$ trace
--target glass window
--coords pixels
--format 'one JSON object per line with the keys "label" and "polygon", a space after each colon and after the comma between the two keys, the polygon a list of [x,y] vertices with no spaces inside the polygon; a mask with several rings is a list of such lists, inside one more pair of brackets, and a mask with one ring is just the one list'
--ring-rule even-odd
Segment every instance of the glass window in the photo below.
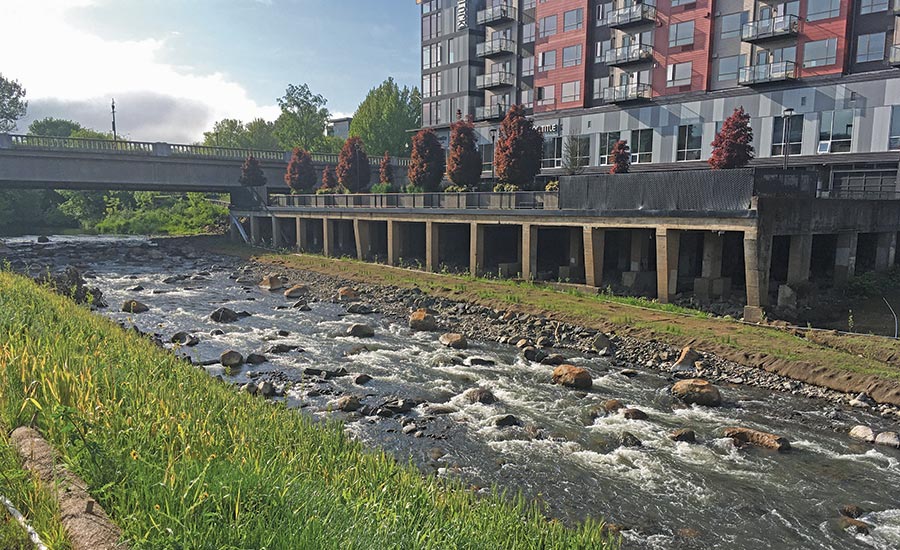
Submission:
{"label": "glass window", "polygon": [[737,55],[735,56],[723,57],[719,59],[718,66],[718,73],[717,80],[720,81],[738,80],[739,69],[746,64],[744,55]]}
{"label": "glass window", "polygon": [[678,6],[695,3],[697,1],[695,0],[671,0],[671,4],[673,7]]}
{"label": "glass window", "polygon": [[667,87],[691,85],[692,62],[672,64],[667,67]]}
{"label": "glass window", "polygon": [[580,91],[581,85],[581,81],[573,81],[573,82],[562,83],[562,95],[561,99],[563,103],[568,102],[580,101],[581,97]]}
{"label": "glass window", "polygon": [[563,142],[563,137],[550,137],[545,139],[544,144],[542,160],[542,168],[558,168],[562,166]]}
{"label": "glass window", "polygon": [[610,40],[597,41],[596,54],[595,62],[603,62],[607,51],[609,51],[611,48],[612,41]]}
{"label": "glass window", "polygon": [[522,26],[522,42],[527,44],[535,41],[535,23],[529,23]]}
{"label": "glass window", "polygon": [[494,154],[494,143],[486,143],[479,146],[481,152],[482,164],[482,172],[489,172],[492,170]]}
{"label": "glass window", "polygon": [[808,0],[806,16],[807,21],[815,21],[840,16],[840,0]]}
{"label": "glass window", "polygon": [[532,76],[534,73],[534,56],[522,57],[522,76]]}
{"label": "glass window", "polygon": [[830,65],[836,63],[836,58],[837,38],[830,38],[825,40],[808,42],[804,45],[803,58],[803,68],[809,68]]}
{"label": "glass window", "polygon": [[817,153],[833,153],[850,152],[852,143],[853,117],[853,110],[839,110],[837,111],[826,111],[821,114],[818,150]]}
{"label": "glass window", "polygon": [[900,107],[893,105],[891,113],[891,119],[889,141],[889,150],[900,150]]}
{"label": "glass window", "polygon": [[539,36],[542,38],[548,37],[556,34],[558,26],[557,15],[552,15],[540,19],[540,29]]}
{"label": "glass window", "polygon": [[888,0],[860,0],[860,14],[866,14],[880,12],[888,10]]}
{"label": "glass window", "polygon": [[590,159],[590,136],[581,136],[569,135],[567,140],[565,156],[573,167],[585,167],[589,165]]}
{"label": "glass window", "polygon": [[883,61],[885,56],[885,47],[886,33],[884,32],[869,34],[863,34],[858,37],[856,62],[859,63],[875,61]]}
{"label": "glass window", "polygon": [[434,44],[423,47],[423,69],[428,69],[440,66],[441,64],[441,44]]}
{"label": "glass window", "polygon": [[564,32],[581,29],[583,26],[583,11],[582,7],[577,9],[564,12]]}
{"label": "glass window", "polygon": [[555,86],[553,85],[538,87],[537,94],[538,105],[544,106],[547,105],[551,105],[555,103]]}
{"label": "glass window", "polygon": [[749,12],[745,11],[737,13],[725,15],[720,18],[720,35],[722,39],[732,39],[739,38],[741,34],[741,27],[749,21]]}
{"label": "glass window", "polygon": [[669,46],[671,47],[687,45],[693,44],[694,38],[694,21],[685,21],[687,22],[677,23],[669,26]]}
{"label": "glass window", "polygon": [[422,96],[425,98],[441,95],[441,86],[442,82],[440,73],[433,73],[431,74],[427,74],[422,76]]}
{"label": "glass window", "polygon": [[524,0],[522,5],[522,9],[525,10],[532,9],[536,7],[536,0]]}
{"label": "glass window", "polygon": [[425,41],[436,38],[440,35],[441,21],[441,12],[438,11],[426,16],[422,18],[422,40]]}
{"label": "glass window", "polygon": [[422,2],[422,10],[423,14],[427,14],[439,10],[439,0],[426,0]]}
{"label": "glass window", "polygon": [[785,137],[787,137],[789,146],[788,150],[791,155],[800,155],[802,146],[802,137],[804,118],[802,114],[796,114],[788,118],[787,130],[788,136],[785,135],[785,117],[774,117],[771,156],[780,156],[784,155],[784,145]]}
{"label": "glass window", "polygon": [[642,129],[631,131],[631,143],[629,143],[631,154],[631,163],[648,163],[652,162],[653,129]]}
{"label": "glass window", "polygon": [[593,99],[598,100],[602,99],[604,90],[609,87],[610,83],[610,77],[604,77],[600,78],[595,78],[593,82]]}
{"label": "glass window", "polygon": [[578,45],[566,47],[563,50],[563,67],[570,67],[580,65],[582,62],[582,45],[578,44]]}
{"label": "glass window", "polygon": [[521,101],[523,106],[527,109],[532,109],[534,105],[534,89],[525,89],[521,91]]}
{"label": "glass window", "polygon": [[615,143],[620,140],[621,132],[605,132],[598,134],[599,148],[599,165],[607,165],[611,164],[610,153]]}
{"label": "glass window", "polygon": [[556,68],[556,62],[557,54],[556,50],[552,50],[548,51],[542,52],[541,51],[539,61],[539,72],[545,72]]}
{"label": "glass window", "polygon": [[683,125],[679,126],[676,155],[676,161],[696,160],[700,159],[702,143],[701,132],[701,125],[689,124],[691,125]]}

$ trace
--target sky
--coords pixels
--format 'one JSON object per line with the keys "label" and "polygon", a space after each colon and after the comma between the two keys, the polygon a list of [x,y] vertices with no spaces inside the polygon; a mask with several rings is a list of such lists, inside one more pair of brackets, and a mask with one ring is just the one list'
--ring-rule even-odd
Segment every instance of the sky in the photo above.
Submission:
{"label": "sky", "polygon": [[27,89],[28,115],[17,123],[23,133],[31,121],[49,116],[70,119],[102,132],[111,130],[110,101],[115,98],[118,133],[132,140],[189,143],[202,140],[202,133],[222,118],[275,120],[279,112],[276,101],[290,84],[307,83],[313,92],[324,96],[334,117],[351,116],[368,91],[391,75],[400,85],[416,86],[419,80],[419,9],[414,0],[0,0],[0,19],[4,20],[0,64],[0,75],[18,81]]}

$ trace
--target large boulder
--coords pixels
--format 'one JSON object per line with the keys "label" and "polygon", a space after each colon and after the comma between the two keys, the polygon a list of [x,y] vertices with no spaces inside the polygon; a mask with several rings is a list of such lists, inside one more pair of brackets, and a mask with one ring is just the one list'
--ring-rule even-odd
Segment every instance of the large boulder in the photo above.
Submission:
{"label": "large boulder", "polygon": [[694,404],[713,407],[721,405],[721,395],[718,389],[708,381],[701,379],[688,379],[678,381],[673,385],[672,390],[673,395],[688,404]]}
{"label": "large boulder", "polygon": [[439,340],[442,345],[454,349],[462,350],[467,349],[468,346],[467,341],[464,335],[457,333],[447,333],[440,336]]}
{"label": "large boulder", "polygon": [[434,316],[424,309],[419,309],[412,313],[409,319],[409,328],[418,331],[434,331],[438,328],[436,320]]}
{"label": "large boulder", "polygon": [[785,437],[748,428],[734,427],[724,428],[724,436],[730,438],[740,445],[753,445],[782,452],[790,450],[790,443]]}
{"label": "large boulder", "polygon": [[278,276],[274,275],[268,275],[263,278],[259,284],[260,287],[271,291],[275,291],[283,289],[285,284]]}
{"label": "large boulder", "polygon": [[172,343],[177,344],[181,346],[185,346],[189,347],[196,346],[200,342],[199,338],[187,332],[182,332],[175,333],[170,340]]}
{"label": "large boulder", "polygon": [[554,369],[552,376],[552,383],[561,385],[578,389],[590,389],[592,386],[592,379],[588,371],[583,368],[570,365],[560,365]]}
{"label": "large boulder", "polygon": [[863,441],[870,443],[875,442],[876,438],[874,431],[870,427],[861,425],[857,425],[851,429],[849,433],[850,437],[858,440]]}
{"label": "large boulder", "polygon": [[696,435],[694,431],[690,429],[677,429],[670,434],[669,438],[674,441],[678,442],[695,443],[696,441]]}
{"label": "large boulder", "polygon": [[347,330],[347,335],[352,337],[363,338],[369,338],[374,337],[375,333],[374,329],[370,326],[365,324],[358,323],[350,326]]}
{"label": "large boulder", "polygon": [[639,409],[633,408],[628,408],[621,411],[624,417],[625,418],[631,420],[647,420],[648,416],[645,412]]}
{"label": "large boulder", "polygon": [[336,299],[340,302],[353,302],[359,300],[359,293],[354,289],[350,287],[341,287],[337,292]]}
{"label": "large boulder", "polygon": [[598,333],[593,340],[591,344],[592,349],[598,352],[602,352],[608,350],[611,346],[611,342],[608,336],[602,333]]}
{"label": "large boulder", "polygon": [[529,361],[540,363],[547,358],[547,353],[540,349],[533,346],[527,346],[522,349],[522,357]]}
{"label": "large boulder", "polygon": [[356,411],[362,408],[362,405],[358,397],[346,395],[331,403],[332,408],[338,410],[345,412],[351,412]]}
{"label": "large boulder", "polygon": [[672,372],[679,374],[694,374],[696,371],[695,363],[701,359],[701,355],[690,347],[685,347],[681,352],[679,358],[672,368]]}
{"label": "large boulder", "polygon": [[464,395],[467,400],[472,403],[479,403],[489,405],[497,402],[496,398],[490,390],[481,388],[473,388],[465,392]]}
{"label": "large boulder", "polygon": [[897,432],[888,431],[880,433],[875,439],[875,443],[877,444],[895,448],[900,448],[900,437]]}
{"label": "large boulder", "polygon": [[239,315],[234,311],[228,308],[224,307],[216,310],[209,316],[214,322],[221,323],[231,323],[235,322],[239,319]]}
{"label": "large boulder", "polygon": [[284,291],[284,297],[288,299],[294,299],[302,297],[308,295],[310,291],[308,287],[302,284],[298,284]]}
{"label": "large boulder", "polygon": [[149,312],[150,307],[136,300],[128,300],[124,302],[122,307],[122,311],[128,313],[137,314]]}
{"label": "large boulder", "polygon": [[229,350],[222,353],[220,357],[220,362],[223,366],[227,368],[231,368],[239,366],[244,363],[244,358],[242,354],[238,352],[233,350]]}

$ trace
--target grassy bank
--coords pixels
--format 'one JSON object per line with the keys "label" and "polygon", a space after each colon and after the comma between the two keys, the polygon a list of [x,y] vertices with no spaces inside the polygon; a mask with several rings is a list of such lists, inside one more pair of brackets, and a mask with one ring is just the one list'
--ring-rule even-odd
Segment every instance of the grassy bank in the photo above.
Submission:
{"label": "grassy bank", "polygon": [[2,273],[0,281],[0,419],[11,427],[28,423],[36,413],[37,426],[62,453],[74,471],[88,481],[92,494],[124,531],[133,548],[287,549],[306,548],[610,548],[599,523],[589,522],[573,530],[543,518],[536,505],[494,497],[480,498],[452,483],[449,487],[377,452],[370,452],[345,437],[339,425],[315,424],[298,413],[237,392],[140,338],[17,276]]}

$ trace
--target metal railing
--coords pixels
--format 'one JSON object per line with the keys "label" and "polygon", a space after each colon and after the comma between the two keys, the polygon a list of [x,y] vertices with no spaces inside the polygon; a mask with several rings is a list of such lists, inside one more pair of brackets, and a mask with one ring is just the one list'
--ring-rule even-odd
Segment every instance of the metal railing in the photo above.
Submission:
{"label": "metal railing", "polygon": [[650,85],[646,84],[629,84],[627,85],[610,87],[603,89],[603,100],[609,102],[620,102],[644,99],[650,99],[652,91]]}
{"label": "metal railing", "polygon": [[83,138],[67,138],[26,135],[9,135],[11,148],[23,149],[71,150],[76,151],[112,153],[121,153],[149,155],[154,154],[154,143],[140,142]]}
{"label": "metal railing", "polygon": [[795,35],[799,32],[799,18],[794,15],[783,15],[772,18],[745,23],[742,27],[742,41],[749,42],[766,39]]}
{"label": "metal railing", "polygon": [[517,18],[517,12],[516,8],[510,5],[500,5],[478,11],[477,14],[477,22],[479,25],[483,25],[498,21]]}
{"label": "metal railing", "polygon": [[515,77],[512,73],[499,71],[497,72],[492,72],[482,75],[477,76],[476,81],[476,86],[481,89],[502,86],[510,86],[514,85]]}
{"label": "metal railing", "polygon": [[278,150],[260,150],[248,148],[231,148],[210,146],[175,144],[170,145],[171,156],[182,157],[206,157],[236,159],[245,159],[251,155],[260,160],[284,161],[286,152]]}
{"label": "metal railing", "polygon": [[647,4],[636,4],[630,6],[611,11],[607,16],[605,20],[606,25],[614,28],[632,25],[642,23],[648,23],[656,20],[657,12],[655,7]]}
{"label": "metal railing", "polygon": [[900,65],[900,45],[892,45],[890,52],[889,61],[892,65]]}
{"label": "metal railing", "polygon": [[604,62],[610,65],[620,65],[633,62],[648,60],[652,58],[652,47],[647,45],[631,45],[623,47],[608,50],[604,56]]}
{"label": "metal railing", "polygon": [[745,85],[785,80],[796,78],[796,63],[788,61],[784,61],[775,63],[749,66],[741,68],[739,74],[739,84]]}
{"label": "metal railing", "polygon": [[270,195],[270,206],[274,208],[329,208],[416,209],[487,210],[558,210],[558,193],[541,191],[519,191],[514,192],[430,193],[364,194],[328,195]]}
{"label": "metal railing", "polygon": [[516,42],[507,38],[495,38],[490,40],[477,44],[476,49],[476,55],[479,57],[485,57],[502,53],[516,54]]}
{"label": "metal railing", "polygon": [[896,15],[900,15],[900,0],[892,0],[891,4],[891,8],[892,12]]}
{"label": "metal railing", "polygon": [[476,107],[475,112],[475,120],[478,121],[488,120],[504,118],[509,107],[505,105],[493,105],[491,106]]}

